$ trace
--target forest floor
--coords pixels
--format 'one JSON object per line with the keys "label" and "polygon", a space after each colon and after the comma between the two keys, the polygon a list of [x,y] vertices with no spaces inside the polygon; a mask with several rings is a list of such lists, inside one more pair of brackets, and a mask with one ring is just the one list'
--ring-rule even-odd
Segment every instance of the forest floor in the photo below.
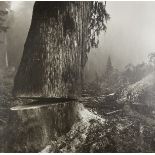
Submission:
{"label": "forest floor", "polygon": [[[112,91],[107,94],[101,93],[105,91],[101,90],[99,93],[95,93],[99,90],[89,85],[83,92],[83,97],[79,100],[84,106],[87,109],[92,113],[103,119],[104,119],[104,123],[99,120],[100,119],[90,118],[88,122],[89,122],[87,128],[81,121],[81,124],[77,123],[70,132],[63,136],[58,138],[56,141],[52,141],[50,146],[47,147],[43,152],[92,152],[115,152],[119,153],[124,152],[124,153],[145,152],[155,152],[155,147],[154,149],[155,141],[155,120],[154,122],[155,115],[155,111],[154,98],[150,96],[150,93],[154,94],[155,90],[152,86],[154,80],[154,74],[152,74],[147,77],[136,83],[131,85],[127,86],[124,92],[129,90],[133,91],[135,96],[132,96],[132,99],[127,99],[123,94],[120,94],[116,91]],[[143,90],[144,92],[141,102],[134,102],[131,100],[141,93]],[[151,97],[151,101],[149,100]]]}
{"label": "forest floor", "polygon": [[[124,153],[133,152],[155,152],[155,147],[154,149],[155,141],[155,123],[154,119],[155,107],[151,104],[152,105],[137,103],[131,103],[130,100],[121,101],[122,97],[117,95],[117,92],[112,92],[108,94],[101,93],[99,94],[93,93],[98,90],[88,87],[83,90],[83,97],[79,101],[85,108],[81,107],[81,116],[83,116],[83,121],[77,122],[67,134],[57,138],[48,145],[42,152],[126,152]],[[0,82],[0,148],[0,152],[3,152],[4,143],[3,139],[6,125],[8,120],[8,115],[10,108],[16,104],[18,104],[14,102],[21,102],[14,99],[11,94],[14,73],[8,69],[7,73],[1,73]],[[86,120],[87,116],[90,116],[90,118]],[[150,90],[154,91],[153,89]]]}

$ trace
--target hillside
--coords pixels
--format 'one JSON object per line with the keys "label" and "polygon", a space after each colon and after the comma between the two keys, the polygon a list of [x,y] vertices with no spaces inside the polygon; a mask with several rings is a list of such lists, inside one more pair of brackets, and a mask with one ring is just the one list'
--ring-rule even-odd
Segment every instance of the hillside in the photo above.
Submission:
{"label": "hillside", "polygon": [[[48,142],[44,149],[40,148],[39,152],[154,152],[155,136],[155,123],[154,118],[155,111],[153,107],[154,101],[153,95],[154,93],[154,72],[143,79],[131,85],[129,85],[121,91],[124,92],[118,96],[116,91],[110,94],[105,94],[101,91],[100,95],[95,95],[94,97],[92,93],[89,94],[90,90],[85,90],[85,95],[78,102],[79,107],[79,112],[78,116],[80,116],[77,120],[73,125],[70,131],[60,136],[55,134],[55,138]],[[8,121],[11,107],[18,105],[16,111],[22,102],[30,102],[27,100],[18,100],[12,97],[11,93],[12,85],[12,75],[11,71],[6,71],[2,78],[0,87],[1,95],[1,118],[0,123],[1,130],[0,134],[1,138],[1,148],[5,148],[7,141],[4,136],[6,136],[8,128],[8,126],[11,130],[11,123],[9,127]],[[38,107],[29,107],[27,106],[22,108],[25,110],[29,108],[33,109]],[[36,130],[32,123],[30,123],[31,127]],[[129,92],[132,92],[129,98]],[[33,148],[32,152],[37,149]],[[150,99],[150,93],[152,97]],[[41,140],[41,134],[40,137]]]}
{"label": "hillside", "polygon": [[[121,95],[116,97],[117,92],[107,95],[96,96],[84,97],[82,102],[86,108],[82,107],[81,112],[81,118],[74,124],[72,128],[67,134],[57,138],[48,145],[42,152],[154,152],[154,146],[155,142],[154,139],[155,133],[154,131],[155,125],[152,106],[145,104],[149,102],[148,98],[149,98],[148,94],[153,91],[154,77],[154,73],[151,74],[139,81],[133,84],[129,85],[123,90]],[[142,96],[145,96],[147,102],[141,103]],[[130,98],[129,95],[127,95],[131,92]]]}

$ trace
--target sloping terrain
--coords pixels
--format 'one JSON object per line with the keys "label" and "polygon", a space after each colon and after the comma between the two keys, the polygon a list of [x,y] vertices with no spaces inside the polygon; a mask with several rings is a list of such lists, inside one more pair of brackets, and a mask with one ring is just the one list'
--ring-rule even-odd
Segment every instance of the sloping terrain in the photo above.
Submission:
{"label": "sloping terrain", "polygon": [[155,72],[154,72],[145,77],[141,80],[135,83],[128,86],[123,92],[121,99],[124,100],[129,100],[133,103],[142,102],[147,101],[145,100],[147,96],[149,93],[153,93],[153,89],[155,84]]}
{"label": "sloping terrain", "polygon": [[[121,92],[123,92],[120,96],[116,96],[117,92],[112,93],[108,95],[95,96],[83,95],[85,96],[81,101],[89,111],[105,119],[105,123],[101,123],[96,119],[90,119],[88,124],[82,119],[73,126],[72,130],[65,135],[51,142],[51,144],[41,152],[154,152],[155,136],[154,127],[155,129],[155,122],[153,118],[153,111],[152,106],[150,103],[150,93],[153,94],[155,78],[154,73],[151,74],[139,81],[134,84],[128,86]],[[151,97],[151,102],[154,101]]]}
{"label": "sloping terrain", "polygon": [[[153,108],[154,103],[154,99],[153,95],[155,91],[154,86],[154,72],[143,79],[136,83],[128,86],[126,89],[122,90],[123,93],[118,95],[118,93],[114,92],[109,94],[99,93],[100,95],[89,94],[87,90],[85,90],[85,95],[79,101],[79,118],[72,127],[70,131],[63,135],[58,135],[53,139],[49,143],[44,149],[40,148],[40,152],[127,152],[155,152],[155,147],[154,149],[155,141],[155,126],[154,115],[155,113]],[[0,85],[0,124],[0,141],[1,153],[5,147],[4,138],[7,128],[8,115],[10,112],[10,107],[18,105],[19,106],[24,102],[29,102],[29,100],[17,100],[12,97],[11,92],[13,81],[13,74],[8,72],[1,78]],[[33,126],[33,123],[30,124]]]}

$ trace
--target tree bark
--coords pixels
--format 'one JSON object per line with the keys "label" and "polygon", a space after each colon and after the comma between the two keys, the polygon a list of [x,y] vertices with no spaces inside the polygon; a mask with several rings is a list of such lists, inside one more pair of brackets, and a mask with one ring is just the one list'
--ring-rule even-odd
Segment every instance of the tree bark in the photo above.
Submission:
{"label": "tree bark", "polygon": [[0,63],[0,68],[4,68],[3,69],[8,67],[9,66],[8,61],[7,45],[7,37],[6,36],[7,34],[6,33],[8,32],[2,31],[0,35],[1,35],[0,44],[0,60],[1,58]]}
{"label": "tree bark", "polygon": [[8,124],[6,127],[6,131],[8,131],[4,133],[4,143],[5,145],[4,152],[25,152],[23,153],[29,152],[27,153],[34,152],[39,152],[48,145],[50,144],[50,141],[55,139],[70,131],[71,128],[74,123],[79,119],[78,116],[78,107],[77,109],[78,104],[74,101],[70,102],[65,102],[52,104],[44,105],[35,105],[31,107],[31,105],[24,106],[20,108],[20,107],[15,110],[11,111],[9,111],[9,119]]}
{"label": "tree bark", "polygon": [[88,30],[88,28],[89,2],[36,2],[34,6],[32,21],[31,25],[25,45],[22,59],[17,73],[14,81],[14,85],[13,94],[18,97],[34,97],[67,98],[78,98],[81,93],[81,86],[83,73],[86,45]]}

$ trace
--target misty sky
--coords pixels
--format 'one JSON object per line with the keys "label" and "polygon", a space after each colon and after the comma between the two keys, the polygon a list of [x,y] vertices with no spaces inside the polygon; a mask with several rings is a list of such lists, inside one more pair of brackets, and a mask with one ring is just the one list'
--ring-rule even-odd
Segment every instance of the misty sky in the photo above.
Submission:
{"label": "misty sky", "polygon": [[[117,2],[115,1],[111,2],[107,1],[107,12],[110,14],[111,18],[108,22],[107,29],[106,33],[102,33],[100,37],[100,45],[98,49],[93,49],[89,56],[89,60],[88,64],[93,68],[97,68],[98,71],[103,71],[107,60],[108,55],[110,55],[114,66],[119,69],[122,69],[126,64],[130,63],[136,64],[146,60],[148,53],[155,51],[155,2],[132,2],[134,1],[128,2]],[[12,28],[15,34],[17,40],[19,40],[18,43],[21,42],[20,48],[18,48],[18,54],[22,53],[24,44],[31,21],[33,2],[13,2],[12,8],[15,12],[15,18],[14,24]],[[17,28],[17,33],[16,31]],[[20,29],[20,34],[19,32]]]}
{"label": "misty sky", "polygon": [[107,5],[107,10],[111,17],[110,21],[108,23],[107,28],[107,32],[101,36],[100,44],[100,48],[95,50],[96,52],[92,53],[90,58],[92,61],[92,57],[96,56],[101,62],[101,58],[104,61],[99,64],[96,64],[97,63],[93,61],[93,63],[100,66],[99,69],[103,63],[104,65],[108,55],[110,55],[112,59],[113,65],[114,65],[118,68],[122,68],[125,65],[131,62],[131,63],[136,64],[146,60],[148,53],[155,51],[155,2],[132,2],[134,1],[128,2],[109,2],[108,0]]}

